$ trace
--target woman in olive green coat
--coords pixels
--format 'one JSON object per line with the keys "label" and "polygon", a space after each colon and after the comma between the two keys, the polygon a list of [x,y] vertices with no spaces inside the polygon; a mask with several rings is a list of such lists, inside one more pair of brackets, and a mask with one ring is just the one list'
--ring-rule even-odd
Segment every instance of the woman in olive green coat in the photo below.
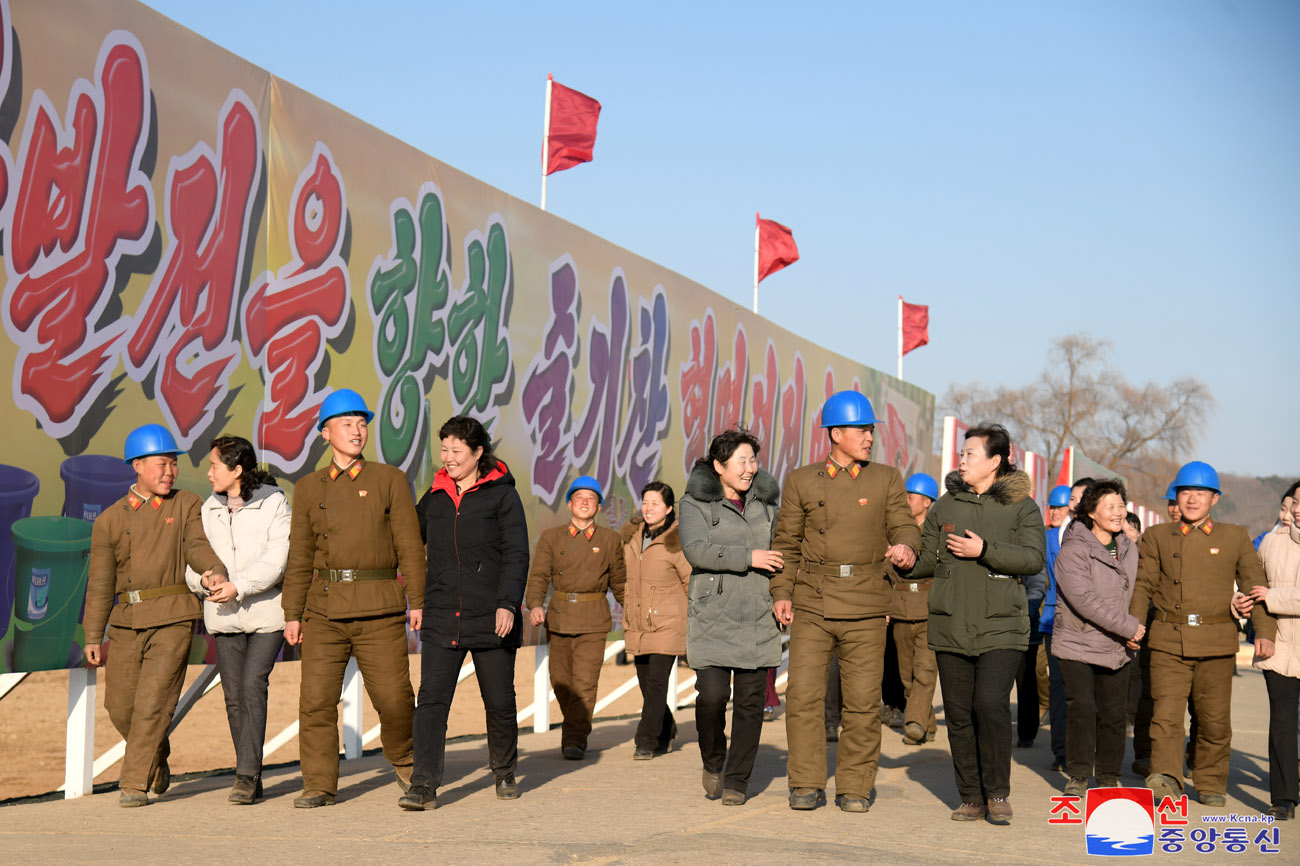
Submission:
{"label": "woman in olive green coat", "polygon": [[929,645],[936,653],[951,751],[961,804],[952,814],[953,821],[972,821],[985,818],[998,825],[1010,824],[1010,691],[1029,638],[1029,610],[1021,578],[1038,574],[1045,566],[1044,518],[1033,498],[1030,478],[1010,462],[1010,437],[1000,424],[970,428],[960,456],[959,469],[946,478],[947,492],[929,512],[922,530],[922,548],[911,576],[934,578],[929,598]]}

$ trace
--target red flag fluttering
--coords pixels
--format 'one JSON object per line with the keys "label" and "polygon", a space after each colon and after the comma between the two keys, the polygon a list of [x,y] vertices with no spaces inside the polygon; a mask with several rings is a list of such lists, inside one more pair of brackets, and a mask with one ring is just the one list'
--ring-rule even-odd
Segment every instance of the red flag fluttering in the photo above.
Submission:
{"label": "red flag fluttering", "polygon": [[555,82],[548,76],[551,84],[546,159],[544,170],[545,175],[568,169],[579,164],[592,161],[601,105],[598,101],[577,91]]}
{"label": "red flag fluttering", "polygon": [[902,311],[901,324],[903,337],[902,346],[903,355],[928,344],[928,305],[920,305],[903,302],[900,297]]}
{"label": "red flag fluttering", "polygon": [[785,226],[772,220],[764,220],[756,213],[758,236],[758,264],[757,281],[761,281],[771,274],[793,263],[800,258],[791,230]]}

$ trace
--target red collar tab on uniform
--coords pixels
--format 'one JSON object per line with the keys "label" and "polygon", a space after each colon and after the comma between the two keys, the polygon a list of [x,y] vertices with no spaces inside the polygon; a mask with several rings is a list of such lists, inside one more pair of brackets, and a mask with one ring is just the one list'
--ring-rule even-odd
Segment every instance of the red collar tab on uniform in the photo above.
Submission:
{"label": "red collar tab on uniform", "polygon": [[595,527],[594,523],[585,529],[581,529],[571,522],[569,523],[568,530],[571,537],[576,537],[579,532],[582,532],[587,540],[590,541],[594,535]]}
{"label": "red collar tab on uniform", "polygon": [[328,473],[330,480],[335,480],[342,474],[347,474],[351,480],[355,480],[362,470],[364,462],[363,458],[358,458],[345,470],[340,468],[336,463],[332,462]]}
{"label": "red collar tab on uniform", "polygon": [[163,503],[162,498],[156,495],[147,500],[137,494],[133,492],[128,495],[128,503],[132,510],[137,510],[147,501],[155,511],[159,509]]}
{"label": "red collar tab on uniform", "polygon": [[[828,459],[825,466],[828,475],[832,480],[841,471],[843,471],[844,467],[839,467],[833,460]],[[852,479],[856,479],[861,471],[861,464],[855,461],[846,468]]]}
{"label": "red collar tab on uniform", "polygon": [[1207,536],[1211,534],[1214,526],[1212,519],[1207,518],[1203,523],[1195,527],[1185,522],[1181,522],[1180,527],[1181,533],[1185,536],[1189,534],[1193,528],[1198,528],[1204,532]]}

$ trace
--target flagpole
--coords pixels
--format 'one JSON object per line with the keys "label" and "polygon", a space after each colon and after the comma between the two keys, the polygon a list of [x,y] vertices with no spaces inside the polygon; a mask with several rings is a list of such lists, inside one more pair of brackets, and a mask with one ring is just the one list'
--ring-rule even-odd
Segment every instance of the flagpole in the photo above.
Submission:
{"label": "flagpole", "polygon": [[897,377],[901,382],[903,379],[903,300],[900,293],[898,303],[898,348],[897,371]]}
{"label": "flagpole", "polygon": [[551,120],[552,86],[553,79],[551,74],[548,74],[546,89],[542,162],[542,180],[540,206],[541,211],[546,211],[547,185],[547,168],[549,160],[549,133]]}
{"label": "flagpole", "polygon": [[760,217],[758,212],[756,212],[755,240],[754,249],[754,271],[753,294],[753,313],[758,314],[758,296],[759,274],[759,225],[758,221]]}

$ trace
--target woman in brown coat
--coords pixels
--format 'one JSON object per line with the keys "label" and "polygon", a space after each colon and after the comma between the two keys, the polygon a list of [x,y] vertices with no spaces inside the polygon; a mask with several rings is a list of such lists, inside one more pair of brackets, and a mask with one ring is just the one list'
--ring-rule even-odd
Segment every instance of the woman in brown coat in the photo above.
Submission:
{"label": "woman in brown coat", "polygon": [[658,752],[668,752],[678,730],[666,699],[669,676],[678,656],[685,653],[687,596],[691,567],[683,554],[675,518],[673,490],[666,484],[653,480],[642,491],[641,526],[630,535],[623,549],[627,571],[623,620],[626,651],[634,655],[639,685],[642,695],[642,716],[635,735],[633,760],[649,760]]}

